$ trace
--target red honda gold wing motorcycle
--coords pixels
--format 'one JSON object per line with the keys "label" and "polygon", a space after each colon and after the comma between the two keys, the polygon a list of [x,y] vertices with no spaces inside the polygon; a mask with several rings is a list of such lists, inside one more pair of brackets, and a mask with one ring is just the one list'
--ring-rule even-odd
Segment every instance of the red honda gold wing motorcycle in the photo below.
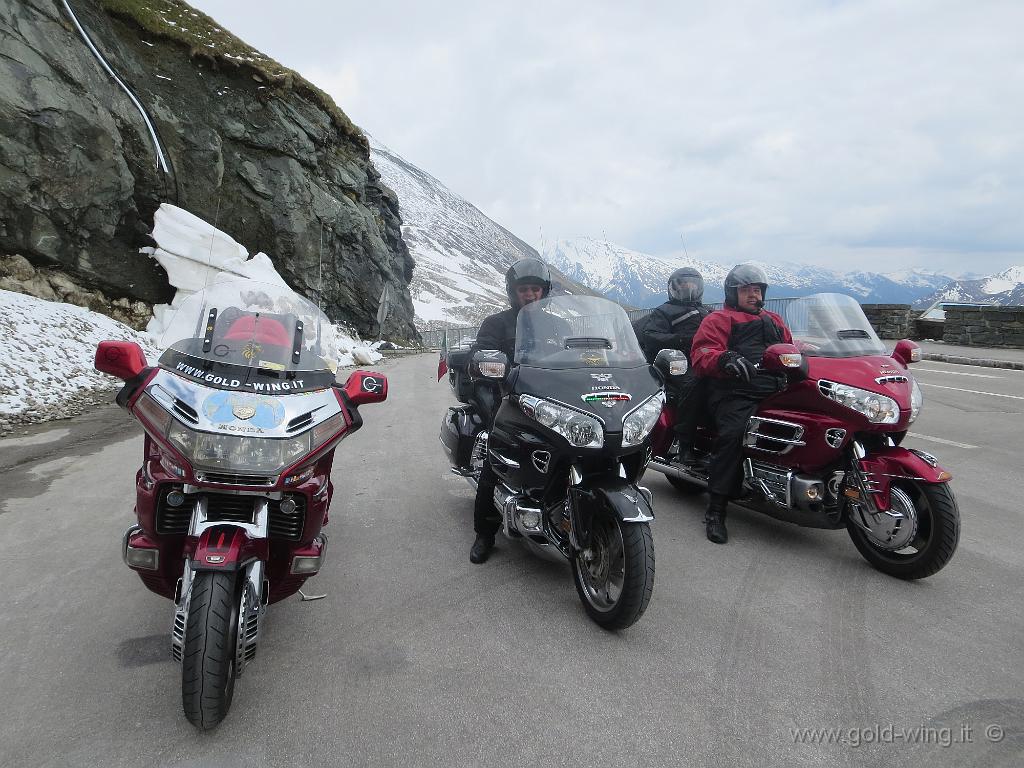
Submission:
{"label": "red honda gold wing motorcycle", "polygon": [[[846,528],[858,551],[878,570],[898,578],[915,579],[934,575],[950,561],[959,542],[960,516],[950,482],[952,476],[931,454],[903,445],[910,424],[918,417],[923,401],[922,391],[907,367],[920,359],[920,349],[910,340],[899,341],[890,357],[854,298],[838,294],[821,294],[790,300],[781,310],[797,344],[775,344],[768,348],[759,364],[762,369],[786,374],[785,389],[765,399],[749,421],[744,440],[746,497],[734,503],[807,527]],[[666,406],[654,432],[649,469],[664,473],[673,486],[682,492],[699,492],[707,483],[711,432],[700,430],[696,442],[698,463],[684,464],[670,452],[676,413]],[[669,354],[663,350],[656,364],[667,377]]]}
{"label": "red honda gold wing motorcycle", "polygon": [[330,477],[335,447],[363,424],[357,406],[387,399],[387,379],[381,374],[356,370],[343,386],[337,385],[330,361],[334,328],[319,309],[284,286],[237,281],[220,282],[187,298],[172,316],[160,347],[165,349],[156,367],[148,367],[142,349],[132,342],[101,341],[95,356],[95,368],[126,381],[116,400],[140,422],[145,431],[143,463],[136,476],[136,523],[123,534],[122,557],[150,590],[174,601],[170,652],[182,665],[182,701],[186,717],[201,730],[214,727],[228,714],[236,680],[254,657],[267,605],[295,594],[323,565],[328,542],[323,530],[334,490]]}

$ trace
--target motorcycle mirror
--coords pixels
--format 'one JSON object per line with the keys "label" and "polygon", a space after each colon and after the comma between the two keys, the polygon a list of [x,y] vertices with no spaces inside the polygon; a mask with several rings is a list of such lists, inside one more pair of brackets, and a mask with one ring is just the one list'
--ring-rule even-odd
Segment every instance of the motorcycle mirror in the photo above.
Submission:
{"label": "motorcycle mirror", "polygon": [[388,385],[387,377],[381,373],[369,371],[355,371],[350,376],[342,388],[351,404],[357,406],[369,403],[381,402],[387,399]]}
{"label": "motorcycle mirror", "polygon": [[766,349],[761,361],[761,367],[769,371],[789,373],[804,369],[804,359],[802,354],[794,344],[778,343],[770,346]]}
{"label": "motorcycle mirror", "polygon": [[474,354],[471,363],[472,373],[483,378],[494,379],[501,379],[505,377],[508,367],[508,361],[505,354],[497,350],[480,350]]}
{"label": "motorcycle mirror", "polygon": [[147,366],[146,357],[141,347],[135,342],[107,340],[100,342],[95,353],[94,367],[99,371],[127,381],[136,378]]}
{"label": "motorcycle mirror", "polygon": [[919,362],[921,359],[922,350],[916,343],[908,339],[903,339],[898,342],[891,356],[905,366],[915,362]]}
{"label": "motorcycle mirror", "polygon": [[655,359],[654,365],[664,376],[681,376],[686,374],[689,368],[689,363],[686,355],[682,351],[671,349],[662,349],[658,353]]}

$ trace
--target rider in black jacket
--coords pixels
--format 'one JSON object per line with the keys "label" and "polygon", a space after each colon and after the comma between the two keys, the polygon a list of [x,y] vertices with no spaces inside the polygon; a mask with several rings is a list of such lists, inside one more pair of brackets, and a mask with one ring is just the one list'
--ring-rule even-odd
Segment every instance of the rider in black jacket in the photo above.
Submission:
{"label": "rider in black jacket", "polygon": [[[518,261],[508,269],[505,280],[510,309],[490,315],[483,321],[472,350],[496,349],[505,353],[510,364],[514,361],[517,319],[521,308],[547,296],[551,287],[550,273],[546,265],[537,258],[526,258]],[[486,561],[494,545],[495,536],[502,523],[493,500],[496,477],[490,468],[489,462],[485,460],[478,484],[474,512],[474,529],[476,536],[470,552],[470,561],[478,564]],[[474,384],[474,404],[489,430],[501,399],[500,389],[494,383],[479,381]]]}
{"label": "rider in black jacket", "polygon": [[[702,303],[704,285],[702,275],[695,269],[687,267],[675,270],[669,278],[667,285],[668,301],[652,311],[651,317],[643,331],[645,350],[673,349],[683,351],[690,360],[693,339],[701,322],[712,311]],[[678,438],[678,454],[683,462],[693,462],[693,441],[700,418],[706,409],[707,393],[706,381],[696,376],[691,370],[683,379],[676,390],[668,392],[669,403],[675,406],[677,415],[675,430]]]}

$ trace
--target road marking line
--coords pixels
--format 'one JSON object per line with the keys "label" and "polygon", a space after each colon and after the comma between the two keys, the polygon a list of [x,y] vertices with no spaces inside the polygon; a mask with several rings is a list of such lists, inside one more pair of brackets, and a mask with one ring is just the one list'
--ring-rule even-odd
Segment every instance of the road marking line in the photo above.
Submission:
{"label": "road marking line", "polygon": [[950,375],[956,375],[974,377],[996,379],[1001,379],[1006,377],[964,372],[942,370],[942,369],[921,368],[915,366],[914,371],[935,372]]}
{"label": "road marking line", "polygon": [[[947,365],[970,368],[984,367],[989,368],[991,366],[980,366],[976,364],[958,363],[936,360],[927,360],[926,363]],[[1003,372],[1016,373],[1022,373],[1022,370],[1011,368],[999,368],[991,367],[991,368],[999,370]]]}
{"label": "road marking line", "polygon": [[968,393],[977,394],[1007,398],[1011,399],[1024,400],[1024,396],[1020,396],[965,389],[953,387],[937,385],[923,382],[918,382],[922,386],[957,391]]}
{"label": "road marking line", "polygon": [[921,434],[912,432],[907,432],[907,436],[915,438],[963,448],[968,449],[974,449],[979,447],[974,445],[973,445]]}

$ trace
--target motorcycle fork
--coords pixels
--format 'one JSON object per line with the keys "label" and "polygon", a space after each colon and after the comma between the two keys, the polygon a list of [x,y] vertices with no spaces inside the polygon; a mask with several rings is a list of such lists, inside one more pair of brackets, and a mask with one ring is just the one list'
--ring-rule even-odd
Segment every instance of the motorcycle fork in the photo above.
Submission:
{"label": "motorcycle fork", "polygon": [[869,478],[860,466],[860,462],[867,454],[863,446],[858,442],[854,442],[849,457],[849,468],[845,473],[841,485],[843,497],[843,501],[848,509],[847,516],[857,526],[865,530],[871,530],[862,516],[884,514],[886,510],[881,509],[876,502],[876,496],[879,492],[878,482]]}
{"label": "motorcycle fork", "polygon": [[570,544],[575,551],[582,551],[590,546],[591,534],[591,515],[584,511],[584,499],[593,499],[593,495],[580,487],[583,480],[583,475],[577,465],[573,464],[570,468],[569,487],[567,493],[570,527],[569,534]]}

